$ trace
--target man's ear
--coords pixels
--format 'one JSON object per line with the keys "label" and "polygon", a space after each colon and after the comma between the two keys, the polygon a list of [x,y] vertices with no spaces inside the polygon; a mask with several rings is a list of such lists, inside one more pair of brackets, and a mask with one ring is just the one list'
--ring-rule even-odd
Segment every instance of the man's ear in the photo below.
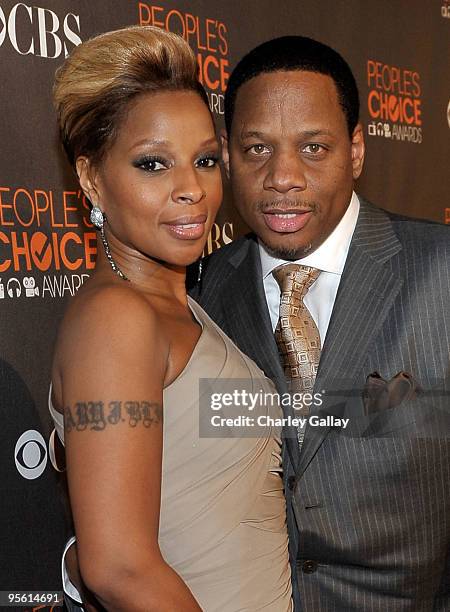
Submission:
{"label": "man's ear", "polygon": [[98,205],[100,199],[96,185],[97,172],[87,156],[79,156],[76,161],[76,170],[80,184],[85,195],[94,206]]}
{"label": "man's ear", "polygon": [[222,158],[226,173],[228,179],[229,177],[230,179],[229,157],[228,138],[227,131],[223,128],[220,132],[220,138],[222,150]]}
{"label": "man's ear", "polygon": [[362,125],[358,123],[354,130],[352,135],[351,148],[352,159],[353,177],[355,179],[359,178],[362,171],[364,161],[365,149],[363,130]]}

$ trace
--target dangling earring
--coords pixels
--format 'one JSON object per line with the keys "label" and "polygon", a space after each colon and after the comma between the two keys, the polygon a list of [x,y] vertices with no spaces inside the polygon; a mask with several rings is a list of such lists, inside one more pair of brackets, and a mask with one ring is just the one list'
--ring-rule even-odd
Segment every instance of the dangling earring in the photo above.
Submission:
{"label": "dangling earring", "polygon": [[113,270],[118,276],[124,280],[129,281],[129,280],[116,264],[113,259],[105,233],[104,226],[103,224],[100,229],[100,233],[106,256]]}
{"label": "dangling earring", "polygon": [[112,256],[106,236],[104,226],[105,220],[106,222],[106,217],[102,211],[98,206],[94,205],[91,210],[90,215],[90,219],[93,224],[96,228],[100,230],[100,234],[106,256],[113,270],[118,276],[124,280],[129,281],[129,280],[116,264]]}
{"label": "dangling earring", "polygon": [[199,297],[202,291],[202,274],[203,262],[202,257],[201,255],[198,261],[197,280],[197,287],[198,295]]}

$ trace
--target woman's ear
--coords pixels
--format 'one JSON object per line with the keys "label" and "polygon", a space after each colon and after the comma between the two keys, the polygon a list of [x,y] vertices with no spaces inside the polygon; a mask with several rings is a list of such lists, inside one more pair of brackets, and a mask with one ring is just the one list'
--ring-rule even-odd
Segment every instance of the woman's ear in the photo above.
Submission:
{"label": "woman's ear", "polygon": [[88,157],[84,156],[79,156],[76,161],[76,170],[81,187],[85,195],[94,207],[99,204],[99,197],[96,185],[96,172],[95,168]]}

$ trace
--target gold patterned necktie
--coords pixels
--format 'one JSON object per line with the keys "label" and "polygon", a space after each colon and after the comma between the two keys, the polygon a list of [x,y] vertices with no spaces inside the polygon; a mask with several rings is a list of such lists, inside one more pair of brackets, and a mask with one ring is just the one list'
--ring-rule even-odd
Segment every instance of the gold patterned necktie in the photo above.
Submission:
{"label": "gold patterned necktie", "polygon": [[[275,336],[290,392],[312,393],[319,363],[321,346],[319,331],[311,315],[303,301],[304,297],[321,272],[314,268],[297,264],[286,264],[275,269],[272,273],[279,285],[281,290],[279,318],[275,331]],[[305,406],[296,412],[299,417],[307,417],[309,413],[309,406]],[[304,434],[304,428],[298,428],[298,440],[300,448],[303,442]]]}

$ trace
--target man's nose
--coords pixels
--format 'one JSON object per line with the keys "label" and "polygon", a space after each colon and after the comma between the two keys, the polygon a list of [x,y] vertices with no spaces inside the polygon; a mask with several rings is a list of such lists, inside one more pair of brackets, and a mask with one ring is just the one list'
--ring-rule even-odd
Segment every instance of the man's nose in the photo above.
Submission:
{"label": "man's nose", "polygon": [[174,202],[186,204],[194,204],[199,202],[207,195],[201,181],[201,177],[194,167],[189,169],[179,169],[174,178],[174,184],[172,192],[172,199]]}
{"label": "man's nose", "polygon": [[286,193],[292,190],[299,191],[305,190],[307,186],[307,182],[304,165],[298,152],[288,152],[284,153],[279,153],[273,156],[268,165],[268,172],[264,180],[264,188],[282,193]]}

